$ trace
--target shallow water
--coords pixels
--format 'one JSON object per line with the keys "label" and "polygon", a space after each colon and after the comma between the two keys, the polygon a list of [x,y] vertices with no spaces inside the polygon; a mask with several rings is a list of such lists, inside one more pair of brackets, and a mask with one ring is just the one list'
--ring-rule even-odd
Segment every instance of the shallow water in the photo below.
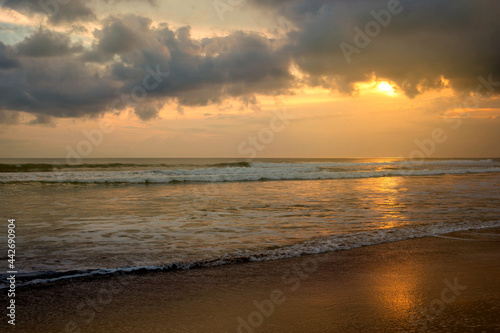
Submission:
{"label": "shallow water", "polygon": [[[51,279],[78,275],[107,273],[117,269],[130,270],[141,268],[158,269],[199,267],[256,260],[267,260],[344,249],[465,229],[500,226],[500,172],[490,171],[500,167],[499,160],[478,160],[430,160],[416,166],[399,160],[287,160],[257,161],[242,167],[241,161],[203,161],[168,163],[156,161],[141,164],[122,161],[106,169],[91,170],[86,166],[58,168],[54,171],[5,172],[0,174],[3,199],[0,204],[3,219],[16,218],[16,264],[21,280],[39,283]],[[52,177],[64,172],[64,179],[96,179],[96,173],[113,173],[105,176],[111,179],[119,172],[141,172],[146,164],[149,170],[176,172],[181,175],[211,175],[206,181],[146,183],[61,181],[60,177],[55,182],[33,181],[32,177]],[[297,173],[303,176],[295,180],[284,179],[260,181],[214,181],[214,175],[256,174],[263,173],[279,175]],[[309,175],[348,173],[349,177],[314,178]],[[370,177],[354,177],[358,173],[374,174]],[[392,168],[392,175],[381,175],[388,168]],[[6,233],[2,233],[0,241],[6,245]]]}

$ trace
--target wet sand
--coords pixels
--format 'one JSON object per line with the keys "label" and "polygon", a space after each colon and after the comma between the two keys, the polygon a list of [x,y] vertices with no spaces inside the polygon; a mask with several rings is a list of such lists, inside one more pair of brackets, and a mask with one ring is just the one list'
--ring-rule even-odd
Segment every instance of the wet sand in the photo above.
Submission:
{"label": "wet sand", "polygon": [[478,231],[453,233],[442,237],[429,237],[371,246],[349,250],[274,261],[240,264],[184,271],[132,274],[108,277],[75,279],[42,286],[19,288],[16,294],[17,313],[15,329],[7,323],[5,313],[0,328],[2,332],[246,332],[388,332],[411,331],[446,332],[500,332],[500,229],[485,229]]}

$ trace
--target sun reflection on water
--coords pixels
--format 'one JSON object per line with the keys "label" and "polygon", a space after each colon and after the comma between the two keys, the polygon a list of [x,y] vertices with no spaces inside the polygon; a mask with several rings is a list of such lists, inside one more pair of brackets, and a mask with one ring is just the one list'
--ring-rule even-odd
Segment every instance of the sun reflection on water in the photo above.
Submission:
{"label": "sun reflection on water", "polygon": [[404,200],[406,195],[404,185],[405,179],[401,177],[383,177],[379,178],[376,178],[362,185],[369,186],[369,193],[371,194],[361,198],[364,206],[374,211],[372,215],[376,217],[376,221],[372,223],[376,223],[378,228],[383,229],[398,227],[407,223],[407,217],[404,208]]}

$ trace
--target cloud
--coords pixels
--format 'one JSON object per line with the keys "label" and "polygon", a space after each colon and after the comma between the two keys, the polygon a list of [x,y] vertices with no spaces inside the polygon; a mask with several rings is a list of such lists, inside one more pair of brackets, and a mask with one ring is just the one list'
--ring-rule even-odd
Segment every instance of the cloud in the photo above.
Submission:
{"label": "cloud", "polygon": [[[417,1],[378,0],[346,1],[310,0],[270,1],[252,0],[248,3],[266,15],[287,18],[294,27],[279,39],[250,31],[234,31],[226,35],[197,39],[192,37],[190,26],[173,28],[166,22],[153,22],[151,18],[134,15],[117,15],[100,20],[91,40],[86,46],[72,43],[69,35],[46,28],[40,29],[16,45],[20,53],[15,54],[12,47],[0,43],[0,109],[25,111],[50,117],[79,117],[94,116],[131,107],[142,120],[155,120],[162,105],[177,105],[180,113],[185,106],[200,106],[220,103],[229,98],[239,99],[245,107],[259,109],[255,95],[288,95],[299,85],[319,86],[349,94],[355,94],[356,83],[370,80],[374,77],[392,82],[410,98],[429,90],[443,88],[447,83],[459,94],[473,93],[478,84],[478,75],[496,81],[500,76],[500,23],[495,16],[500,10],[500,1],[483,1],[479,4],[467,0]],[[41,11],[36,1],[6,1],[7,5],[16,10]],[[65,19],[72,16],[83,24],[98,17],[75,9],[74,13],[63,12]],[[343,42],[358,50],[349,55],[350,63],[341,47]],[[293,64],[304,74],[301,80],[289,72]],[[384,18],[390,3],[402,10]],[[376,33],[364,31],[370,26],[381,31]],[[86,7],[75,0],[63,6],[73,3]],[[388,23],[381,24],[376,21],[384,20]]]}
{"label": "cloud", "polygon": [[148,121],[156,119],[160,118],[159,117],[159,112],[163,106],[165,104],[161,102],[152,102],[150,103],[143,103],[135,107],[135,113],[139,118],[140,120],[144,121]]}
{"label": "cloud", "polygon": [[128,15],[123,18],[118,18],[110,17],[103,22],[103,28],[95,30],[93,34],[95,38],[92,48],[83,56],[83,60],[94,62],[105,62],[111,60],[114,54],[124,54],[135,49],[138,49],[143,46],[147,46],[146,40],[151,38],[149,28],[152,22],[150,19],[133,15]]}
{"label": "cloud", "polygon": [[19,113],[10,111],[1,110],[0,113],[0,124],[9,125],[19,124],[21,118]]}
{"label": "cloud", "polygon": [[[283,15],[294,23],[298,28],[290,34],[290,50],[300,69],[309,76],[309,85],[320,85],[353,94],[355,82],[368,80],[373,75],[393,81],[408,97],[413,97],[427,90],[441,88],[444,84],[440,77],[445,77],[458,92],[468,93],[476,89],[478,75],[486,76],[491,73],[495,77],[500,76],[500,41],[497,37],[500,32],[500,23],[496,15],[500,10],[500,3],[493,1],[473,2],[465,0],[422,1],[372,0],[349,1],[345,0],[329,1],[273,1],[253,0],[253,5],[275,11],[275,15]],[[400,13],[390,15],[385,27],[379,23],[372,13],[379,17],[382,11],[386,12],[390,3],[399,4]],[[351,62],[346,61],[346,57],[340,46],[344,42],[356,49],[353,53],[348,52]],[[366,33],[368,23],[373,21],[371,33]],[[380,32],[375,34],[377,24]],[[360,33],[354,29],[359,27]]]}
{"label": "cloud", "polygon": [[48,16],[50,24],[58,25],[62,24],[73,23],[76,21],[93,21],[97,18],[94,12],[85,1],[77,0],[64,1],[50,0],[5,0],[4,6],[26,14],[43,14]]}
{"label": "cloud", "polygon": [[47,30],[41,29],[25,39],[20,43],[16,45],[20,55],[31,57],[46,57],[61,56],[83,51],[83,45],[72,45],[69,37],[59,33]]}
{"label": "cloud", "polygon": [[20,67],[20,63],[17,59],[13,58],[15,57],[15,53],[14,49],[10,46],[6,46],[4,43],[0,42],[0,70],[6,70],[14,68]]}
{"label": "cloud", "polygon": [[[98,14],[94,8],[96,4],[103,3],[136,2],[142,5],[144,1],[140,0],[92,0],[88,1],[80,0],[1,0],[0,5],[28,15],[39,14],[46,15],[48,18],[48,22],[52,25],[70,25],[77,22],[85,22],[96,21],[98,18]],[[157,0],[148,0],[149,5],[153,7],[158,7]]]}
{"label": "cloud", "polygon": [[52,117],[47,115],[41,114],[35,114],[36,118],[28,122],[29,125],[45,125],[53,127],[55,127],[55,124]]}
{"label": "cloud", "polygon": [[216,37],[199,40],[192,39],[189,26],[172,30],[164,23],[153,29],[149,18],[130,15],[124,17],[111,17],[105,20],[102,28],[94,31],[95,40],[90,48],[83,51],[81,55],[76,54],[82,47],[70,44],[69,38],[48,30],[39,30],[18,44],[19,53],[16,60],[22,65],[17,70],[0,71],[0,107],[4,109],[19,110],[58,117],[71,117],[94,116],[112,109],[121,110],[128,106],[133,107],[140,118],[144,120],[157,118],[160,102],[173,101],[182,106],[199,106],[220,102],[229,97],[243,97],[247,105],[255,105],[253,94],[284,94],[293,82],[288,71],[290,58],[265,37],[257,34],[238,31],[224,37]]}
{"label": "cloud", "polygon": [[23,111],[36,114],[59,117],[76,117],[93,116],[103,113],[109,101],[116,96],[117,86],[113,81],[106,77],[102,77],[95,69],[68,57],[35,58],[19,57],[20,67],[7,70],[0,70],[0,110],[10,110]]}

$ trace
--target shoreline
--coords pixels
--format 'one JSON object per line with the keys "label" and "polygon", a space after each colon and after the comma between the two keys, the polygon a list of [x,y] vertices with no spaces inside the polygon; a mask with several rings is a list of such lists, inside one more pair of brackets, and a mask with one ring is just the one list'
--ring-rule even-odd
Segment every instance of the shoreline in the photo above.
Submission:
{"label": "shoreline", "polygon": [[[103,278],[119,276],[130,274],[134,275],[141,274],[164,273],[196,269],[205,269],[220,266],[266,261],[274,261],[298,257],[341,251],[347,251],[361,247],[397,242],[416,238],[431,237],[451,238],[445,234],[461,232],[467,232],[472,234],[476,231],[499,228],[498,223],[490,223],[490,225],[479,227],[471,227],[467,229],[450,231],[447,227],[433,226],[432,231],[423,229],[417,226],[412,229],[402,229],[390,231],[380,238],[380,232],[385,229],[371,230],[344,235],[333,239],[326,237],[321,240],[308,241],[294,245],[280,247],[276,249],[265,249],[246,254],[234,255],[222,255],[218,257],[180,261],[160,265],[158,264],[95,268],[80,269],[70,268],[64,271],[55,271],[49,270],[38,272],[16,273],[16,287],[21,288],[30,288],[39,285],[44,286],[68,280]],[[8,289],[6,285],[0,284],[0,292]],[[2,279],[9,274],[0,274]],[[357,245],[360,241],[363,245]]]}
{"label": "shoreline", "polygon": [[[166,272],[150,272],[98,277],[86,277],[18,288],[16,292],[17,313],[16,330],[30,332],[308,332],[421,331],[424,327],[429,331],[500,331],[500,321],[497,317],[500,307],[500,228],[456,232],[438,237],[427,237],[360,247],[353,249],[285,259]],[[6,315],[0,327],[7,326]],[[13,327],[7,327],[7,331],[13,331]]]}

